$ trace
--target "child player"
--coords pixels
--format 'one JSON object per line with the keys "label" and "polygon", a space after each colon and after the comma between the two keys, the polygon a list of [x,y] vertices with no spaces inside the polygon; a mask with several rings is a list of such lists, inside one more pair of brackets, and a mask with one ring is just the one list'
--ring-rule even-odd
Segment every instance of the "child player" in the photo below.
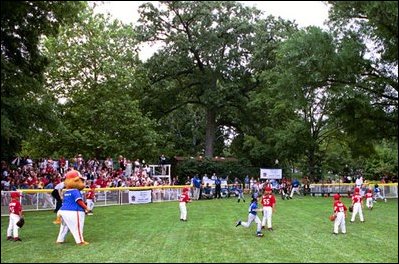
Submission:
{"label": "child player", "polygon": [[11,192],[11,200],[9,204],[9,225],[7,231],[7,240],[22,241],[20,240],[18,231],[20,227],[17,226],[17,223],[23,215],[23,209],[19,200],[20,196],[19,192]]}
{"label": "child player", "polygon": [[86,201],[88,209],[88,215],[93,215],[93,211],[95,199],[95,187],[96,187],[93,183],[90,187],[90,189],[86,194]]}
{"label": "child player", "polygon": [[370,189],[368,189],[365,195],[366,199],[366,205],[369,210],[372,210],[373,208],[373,197],[372,190]]}
{"label": "child player", "polygon": [[350,222],[353,223],[357,214],[359,213],[360,220],[363,224],[364,220],[362,209],[363,205],[362,201],[363,199],[361,195],[359,193],[360,189],[357,187],[355,187],[354,195],[352,197],[352,202],[353,210],[351,220]]}
{"label": "child player", "polygon": [[346,223],[345,221],[347,208],[340,200],[340,196],[339,194],[335,194],[333,198],[334,198],[334,204],[333,206],[334,214],[336,217],[334,221],[334,227],[333,234],[336,235],[338,234],[339,230],[340,227],[342,234],[346,234]]}
{"label": "child player", "polygon": [[236,227],[237,227],[240,225],[247,228],[250,226],[253,221],[255,221],[257,225],[257,231],[256,235],[259,237],[263,237],[263,235],[261,232],[261,221],[257,214],[257,211],[261,211],[263,209],[258,209],[257,198],[253,198],[249,207],[249,211],[248,218],[247,222],[243,222],[240,220],[237,222]]}
{"label": "child player", "polygon": [[180,221],[187,221],[187,212],[186,203],[190,202],[191,200],[188,193],[189,189],[190,188],[184,187],[183,190],[183,192],[180,197],[179,201],[180,217]]}
{"label": "child player", "polygon": [[262,229],[264,229],[267,221],[267,226],[269,231],[272,231],[272,215],[275,211],[276,200],[273,194],[272,195],[272,191],[271,187],[267,186],[265,189],[261,202],[263,206],[263,214],[262,225]]}

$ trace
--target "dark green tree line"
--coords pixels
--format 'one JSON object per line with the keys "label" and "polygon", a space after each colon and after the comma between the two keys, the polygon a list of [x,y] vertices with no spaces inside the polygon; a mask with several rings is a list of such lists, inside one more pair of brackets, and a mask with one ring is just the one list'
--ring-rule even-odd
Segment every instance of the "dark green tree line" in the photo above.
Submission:
{"label": "dark green tree line", "polygon": [[43,88],[43,73],[48,63],[48,59],[41,53],[39,45],[43,37],[56,35],[60,25],[72,22],[80,10],[85,7],[85,2],[33,1],[2,1],[1,6],[1,152],[2,158],[8,159],[21,150],[21,143],[29,134],[34,133],[45,126],[51,126],[54,116],[52,109],[55,101]]}

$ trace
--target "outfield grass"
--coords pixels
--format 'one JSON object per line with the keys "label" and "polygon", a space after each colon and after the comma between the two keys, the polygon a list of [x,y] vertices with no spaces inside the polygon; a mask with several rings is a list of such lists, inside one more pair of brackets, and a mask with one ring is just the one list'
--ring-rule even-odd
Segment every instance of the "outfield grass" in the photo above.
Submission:
{"label": "outfield grass", "polygon": [[[269,263],[334,263],[338,262],[349,263],[398,263],[398,204],[397,199],[377,203],[372,211],[364,210],[366,223],[360,224],[358,217],[355,224],[349,224],[350,213],[347,219],[347,235],[331,235],[334,224],[327,219],[332,211],[332,198],[312,197],[297,197],[292,200],[281,200],[278,196],[276,211],[273,217],[273,232],[265,231],[265,236],[261,238],[255,236],[256,228],[254,223],[250,228],[234,227],[238,219],[247,220],[248,199],[245,203],[237,203],[235,198],[198,201],[188,204],[188,222],[179,222],[179,209],[178,202],[170,202],[135,205],[100,207],[94,208],[95,215],[86,217],[84,237],[90,244],[86,246],[77,246],[70,232],[65,244],[59,245],[55,243],[60,226],[52,224],[55,215],[51,211],[25,212],[26,224],[20,231],[21,242],[6,241],[6,231],[8,224],[8,217],[1,217],[1,262],[53,263],[66,262],[154,262],[195,263],[207,262],[228,263],[258,262]],[[343,198],[344,203],[349,206],[349,199]]]}

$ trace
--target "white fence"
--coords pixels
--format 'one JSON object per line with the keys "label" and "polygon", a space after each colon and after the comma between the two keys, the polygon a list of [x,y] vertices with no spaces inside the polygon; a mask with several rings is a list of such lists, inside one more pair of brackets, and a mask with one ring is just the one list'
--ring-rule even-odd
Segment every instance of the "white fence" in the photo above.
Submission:
{"label": "white fence", "polygon": [[[113,188],[97,188],[95,193],[96,197],[95,207],[100,206],[120,205],[132,203],[129,199],[132,191],[151,190],[151,202],[176,201],[178,200],[181,194],[183,186],[159,186],[155,187],[152,186],[148,187],[133,187],[129,188],[125,187]],[[25,189],[21,190],[17,190],[23,195],[20,198],[21,203],[24,211],[53,210],[55,207],[55,201],[51,196],[52,190],[34,189]],[[337,192],[343,194],[353,191],[353,184],[310,184],[310,193],[316,196],[332,195]],[[379,184],[383,196],[387,198],[398,198],[398,183],[392,184]],[[1,191],[1,216],[8,216],[8,205],[11,199],[9,191]],[[375,187],[371,183],[369,187]],[[84,188],[84,192],[90,190]]]}
{"label": "white fence", "polygon": [[[135,187],[129,188],[125,187],[113,188],[97,188],[95,192],[95,207],[99,206],[122,205],[132,203],[129,200],[129,195],[133,191],[151,190],[151,202],[176,201],[178,200],[181,194],[183,186],[162,186],[154,187]],[[51,195],[52,190],[34,189],[22,189],[18,190],[21,194],[20,201],[24,211],[54,210],[56,202]],[[8,215],[8,205],[11,199],[10,195],[11,191],[1,191],[1,216],[4,216]],[[84,193],[90,189],[84,189]]]}
{"label": "white fence", "polygon": [[[345,195],[349,195],[353,193],[354,189],[354,184],[310,184],[310,194],[316,196],[331,196],[337,193]],[[398,183],[392,183],[390,184],[378,184],[381,190],[381,194],[386,198],[398,198]],[[369,184],[363,187],[366,187],[362,189],[360,190],[364,192],[369,188],[374,189],[374,184]]]}

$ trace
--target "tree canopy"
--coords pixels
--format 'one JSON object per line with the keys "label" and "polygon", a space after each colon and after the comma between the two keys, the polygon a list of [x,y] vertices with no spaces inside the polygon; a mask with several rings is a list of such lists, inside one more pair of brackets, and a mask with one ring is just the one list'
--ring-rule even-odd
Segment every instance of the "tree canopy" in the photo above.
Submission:
{"label": "tree canopy", "polygon": [[[95,14],[86,2],[57,2],[11,1],[1,3],[2,39],[1,135],[3,159],[22,154],[38,157],[49,156],[73,156],[77,153],[102,158],[119,155],[150,160],[162,153],[168,156],[235,156],[246,165],[256,167],[275,167],[277,158],[286,175],[299,171],[318,180],[327,173],[347,172],[347,166],[362,166],[370,176],[397,172],[397,138],[398,128],[397,29],[398,3],[386,1],[329,1],[329,29],[322,29],[314,26],[302,28],[290,21],[270,16],[266,17],[258,10],[234,1],[170,1],[148,2],[139,7],[139,23],[126,25],[107,16]],[[139,60],[138,53],[143,43],[158,43],[161,47],[145,62]]]}
{"label": "tree canopy", "polygon": [[34,1],[2,1],[1,6],[1,130],[1,140],[2,158],[9,158],[20,150],[22,141],[27,138],[29,134],[39,129],[43,126],[48,126],[53,118],[52,114],[53,101],[51,96],[43,88],[43,73],[48,63],[48,59],[40,52],[40,42],[44,36],[57,35],[60,25],[69,23],[75,19],[79,11],[86,6],[84,2]]}

